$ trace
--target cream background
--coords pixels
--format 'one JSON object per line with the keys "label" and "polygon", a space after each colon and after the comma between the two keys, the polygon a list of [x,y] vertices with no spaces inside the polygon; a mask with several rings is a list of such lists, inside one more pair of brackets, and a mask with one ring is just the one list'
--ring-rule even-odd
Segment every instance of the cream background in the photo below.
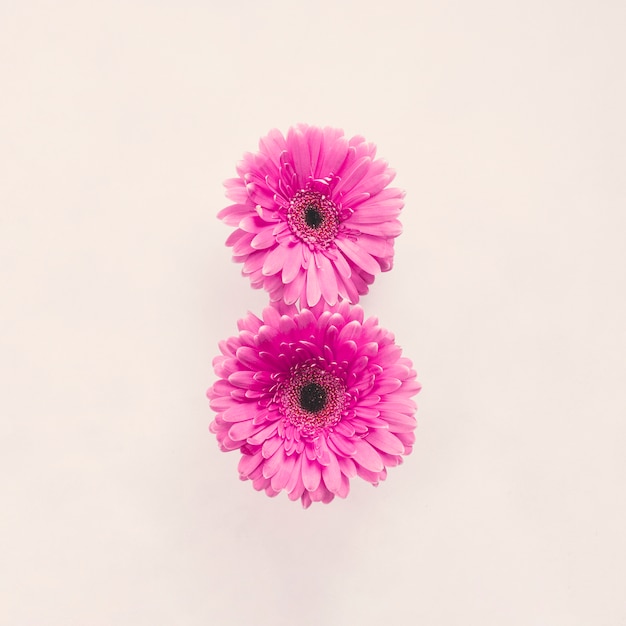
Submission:
{"label": "cream background", "polygon": [[[622,1],[328,2],[24,2],[0,0],[0,381],[0,624],[9,626],[312,625],[385,624],[547,626],[626,625],[626,399],[625,122],[625,5]],[[235,454],[221,454],[206,428],[213,416],[204,397],[218,340],[235,333],[235,321],[249,309],[260,312],[266,295],[251,290],[223,244],[229,230],[214,217],[225,202],[221,180],[233,175],[236,160],[271,127],[285,128],[298,121],[339,126],[375,141],[408,192],[394,270],[377,280],[363,307],[392,330],[421,375],[416,451],[378,490],[355,481],[350,499],[305,511],[282,496],[272,501],[237,479]]]}

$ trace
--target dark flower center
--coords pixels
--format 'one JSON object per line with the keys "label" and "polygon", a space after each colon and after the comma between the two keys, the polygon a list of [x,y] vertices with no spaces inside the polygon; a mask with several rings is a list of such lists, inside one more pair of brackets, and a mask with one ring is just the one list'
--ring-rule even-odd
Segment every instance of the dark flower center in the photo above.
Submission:
{"label": "dark flower center", "polygon": [[305,221],[308,226],[317,229],[320,227],[324,220],[323,216],[315,205],[309,204],[305,210]]}
{"label": "dark flower center", "polygon": [[322,386],[316,383],[309,383],[301,388],[300,393],[300,406],[306,411],[314,413],[321,411],[325,407],[327,399],[327,392]]}
{"label": "dark flower center", "polygon": [[329,197],[311,189],[302,189],[296,193],[290,201],[287,211],[287,221],[293,234],[312,249],[326,248],[332,245],[339,231],[340,221],[337,207]]}
{"label": "dark flower center", "polygon": [[280,384],[276,398],[287,424],[294,426],[302,437],[315,437],[322,430],[333,427],[341,419],[347,400],[346,388],[343,380],[336,372],[327,370],[328,363],[310,361],[296,364],[292,367],[285,380]]}

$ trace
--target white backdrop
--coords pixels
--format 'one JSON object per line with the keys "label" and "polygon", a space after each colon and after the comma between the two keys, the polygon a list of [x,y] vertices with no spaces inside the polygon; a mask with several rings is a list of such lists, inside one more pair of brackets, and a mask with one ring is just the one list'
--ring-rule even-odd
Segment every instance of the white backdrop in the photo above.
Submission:
{"label": "white backdrop", "polygon": [[[596,626],[626,624],[625,297],[626,164],[624,2],[580,0],[405,2],[170,1],[44,2],[1,0],[0,5],[0,404],[0,624],[9,626],[330,625],[375,624]],[[267,296],[250,289],[223,243],[230,231],[215,216],[226,203],[221,182],[234,174],[236,160],[273,126],[284,130],[297,121],[341,127],[376,143],[407,193],[394,271],[379,277],[362,306],[395,333],[422,381],[415,452],[378,489],[355,481],[349,499],[304,510],[284,496],[271,500],[237,479],[237,453],[222,454],[207,429],[213,415],[203,394],[214,379],[210,361],[247,309],[260,313]]]}

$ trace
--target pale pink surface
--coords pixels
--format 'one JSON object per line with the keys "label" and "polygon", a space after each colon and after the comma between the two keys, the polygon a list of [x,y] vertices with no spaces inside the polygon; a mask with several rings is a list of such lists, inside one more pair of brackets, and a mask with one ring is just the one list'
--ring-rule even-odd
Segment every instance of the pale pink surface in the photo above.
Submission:
{"label": "pale pink surface", "polygon": [[223,451],[240,450],[239,474],[242,480],[252,480],[254,488],[274,496],[284,489],[292,500],[300,499],[306,508],[314,501],[330,502],[336,496],[344,498],[349,494],[349,480],[357,475],[374,485],[386,478],[387,468],[401,464],[403,455],[411,453],[414,437],[416,405],[411,397],[421,390],[410,360],[402,356],[392,334],[378,326],[376,318],[363,319],[362,308],[343,302],[325,311],[322,305],[297,312],[293,306],[289,315],[282,315],[276,306],[267,306],[261,319],[251,313],[237,323],[241,334],[220,343],[221,355],[214,358],[214,367],[219,379],[206,393],[217,416],[210,426]]}
{"label": "pale pink surface", "polygon": [[398,217],[403,206],[404,191],[388,187],[395,175],[384,160],[375,158],[376,147],[359,136],[346,139],[342,130],[301,125],[289,129],[285,138],[276,128],[260,141],[258,154],[246,153],[237,168],[238,177],[225,181],[227,196],[235,203],[222,210],[218,216],[236,229],[227,240],[236,261],[243,263],[242,273],[250,278],[253,287],[267,289],[272,301],[284,300],[288,305],[300,301],[301,306],[315,306],[321,299],[332,305],[342,299],[355,303],[366,293],[377,272],[390,270],[393,262],[393,241],[402,231]]}

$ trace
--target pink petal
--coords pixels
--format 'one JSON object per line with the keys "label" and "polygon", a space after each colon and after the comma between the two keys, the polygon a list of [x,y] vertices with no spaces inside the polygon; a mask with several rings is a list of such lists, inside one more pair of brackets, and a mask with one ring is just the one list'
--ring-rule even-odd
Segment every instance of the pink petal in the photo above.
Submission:
{"label": "pink petal", "polygon": [[258,232],[252,240],[250,244],[252,248],[257,249],[265,249],[270,247],[275,244],[275,238],[273,232],[273,226],[269,226]]}
{"label": "pink petal", "polygon": [[287,256],[287,247],[282,245],[278,245],[268,253],[263,266],[263,275],[267,276],[275,274],[281,271]]}
{"label": "pink petal", "polygon": [[274,437],[268,438],[263,442],[262,449],[262,453],[263,457],[267,459],[271,458],[282,445],[283,444],[283,440],[280,436],[276,435]]}
{"label": "pink petal", "polygon": [[[290,499],[294,500],[299,498],[304,490],[304,485],[302,481],[302,471],[303,455],[296,455],[294,465],[291,474],[286,486],[286,489],[290,495]],[[292,498],[292,494],[295,496]]]}
{"label": "pink petal", "polygon": [[339,249],[351,260],[358,266],[370,273],[373,274],[380,272],[380,266],[372,256],[362,248],[355,244],[347,238],[338,237],[335,242]]}
{"label": "pink petal", "polygon": [[318,275],[322,293],[324,299],[329,305],[333,305],[337,302],[338,290],[336,273],[331,264],[330,260],[321,252],[316,254],[316,260],[318,271]]}
{"label": "pink petal", "polygon": [[357,448],[354,441],[346,438],[336,432],[329,434],[328,439],[329,447],[333,448],[340,454],[350,457],[355,456],[357,452]]}
{"label": "pink petal", "polygon": [[353,457],[357,464],[373,472],[381,472],[384,468],[381,458],[373,447],[363,439],[355,439],[353,442],[356,449],[356,453]]}
{"label": "pink petal", "polygon": [[309,491],[314,491],[319,486],[321,477],[321,471],[319,463],[315,460],[310,460],[308,457],[304,456],[302,466],[302,478],[305,488]]}
{"label": "pink petal", "polygon": [[273,436],[277,432],[278,426],[278,421],[273,421],[262,429],[247,439],[247,443],[251,445],[262,445],[268,438]]}
{"label": "pink petal", "polygon": [[286,284],[291,283],[302,269],[302,256],[300,244],[296,244],[286,248],[285,257],[283,261],[282,276],[283,282]]}
{"label": "pink petal", "polygon": [[256,432],[259,428],[259,426],[254,424],[252,420],[248,420],[234,423],[230,428],[228,432],[228,436],[234,441],[244,441],[252,434]]}
{"label": "pink petal", "polygon": [[369,431],[366,441],[376,448],[389,454],[396,455],[404,454],[405,451],[404,446],[400,440],[390,432],[388,430],[380,429],[374,429]]}
{"label": "pink petal", "polygon": [[345,193],[353,189],[364,177],[367,174],[371,164],[371,159],[367,156],[365,156],[356,161],[342,177],[341,181],[337,185],[335,189],[335,193]]}
{"label": "pink petal", "polygon": [[341,489],[341,472],[337,458],[334,453],[330,452],[330,463],[326,466],[322,467],[322,476],[325,484],[329,491],[336,493]]}
{"label": "pink petal", "polygon": [[310,307],[318,303],[321,297],[321,288],[318,279],[315,262],[311,262],[309,265],[306,276],[306,304]]}
{"label": "pink petal", "polygon": [[258,452],[253,455],[248,455],[244,454],[241,458],[238,465],[238,471],[242,477],[246,477],[255,469],[256,469],[263,460],[263,458],[260,452]]}
{"label": "pink petal", "polygon": [[292,473],[296,460],[296,458],[294,455],[288,456],[271,479],[271,485],[274,490],[280,491],[286,487]]}
{"label": "pink petal", "polygon": [[280,446],[273,456],[266,461],[263,466],[263,476],[268,479],[272,477],[278,470],[281,465],[286,461],[286,457],[283,446]]}

